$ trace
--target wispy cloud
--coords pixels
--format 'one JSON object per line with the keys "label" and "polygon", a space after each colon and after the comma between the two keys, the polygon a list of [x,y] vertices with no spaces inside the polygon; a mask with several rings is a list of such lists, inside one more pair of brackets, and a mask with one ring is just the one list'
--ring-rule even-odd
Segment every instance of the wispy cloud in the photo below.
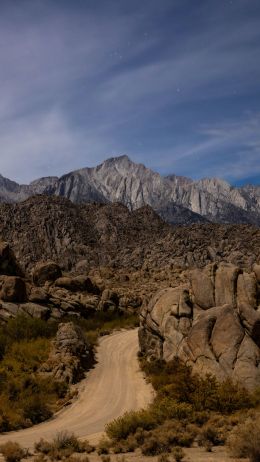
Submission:
{"label": "wispy cloud", "polygon": [[[65,1],[60,4],[51,0],[44,2],[27,0],[20,2],[3,2],[1,7],[0,26],[0,173],[21,181],[28,181],[37,176],[62,173],[71,169],[94,164],[109,156],[124,153],[165,173],[173,171],[198,177],[208,174],[226,176],[230,166],[228,155],[237,161],[230,178],[235,180],[245,173],[255,172],[255,163],[259,150],[259,97],[260,9],[257,1],[215,2],[180,0],[132,2],[125,1],[99,2]],[[242,153],[248,157],[242,166]],[[250,115],[244,116],[249,109]]]}

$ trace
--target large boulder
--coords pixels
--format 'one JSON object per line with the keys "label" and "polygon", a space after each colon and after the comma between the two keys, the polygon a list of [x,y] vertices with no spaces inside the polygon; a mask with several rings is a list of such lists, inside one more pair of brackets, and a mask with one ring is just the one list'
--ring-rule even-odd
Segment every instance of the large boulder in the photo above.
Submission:
{"label": "large boulder", "polygon": [[84,292],[88,292],[94,294],[99,294],[100,292],[99,288],[95,285],[89,277],[82,275],[78,275],[80,276],[72,277],[59,277],[55,282],[55,286],[59,287],[64,288],[70,291],[75,292],[79,291]]}
{"label": "large boulder", "polygon": [[38,263],[35,267],[33,271],[33,281],[35,285],[39,286],[43,286],[47,282],[53,282],[55,281],[62,276],[62,272],[60,266],[54,262],[50,261],[48,262],[44,262]]}
{"label": "large boulder", "polygon": [[139,339],[141,352],[151,359],[157,358],[169,361],[177,357],[199,374],[214,374],[218,380],[230,378],[241,383],[251,390],[260,385],[260,309],[257,305],[259,298],[259,289],[255,273],[246,273],[236,266],[225,263],[211,264],[202,270],[193,270],[190,274],[190,285],[164,289],[155,294],[147,306],[143,307],[141,314],[141,325],[139,331]]}
{"label": "large boulder", "polygon": [[20,303],[25,302],[27,298],[26,287],[25,281],[21,278],[17,276],[2,276],[0,279],[0,284],[1,288],[0,295],[0,299],[7,302],[15,302]]}
{"label": "large boulder", "polygon": [[22,274],[21,270],[17,262],[14,254],[12,250],[7,242],[2,241],[1,243],[0,241],[0,275],[13,275],[13,276],[17,275],[21,276]]}
{"label": "large boulder", "polygon": [[41,372],[52,375],[57,381],[64,381],[71,384],[80,380],[84,375],[85,370],[91,365],[91,352],[87,341],[80,327],[71,322],[58,324],[59,326],[48,360],[41,368]]}

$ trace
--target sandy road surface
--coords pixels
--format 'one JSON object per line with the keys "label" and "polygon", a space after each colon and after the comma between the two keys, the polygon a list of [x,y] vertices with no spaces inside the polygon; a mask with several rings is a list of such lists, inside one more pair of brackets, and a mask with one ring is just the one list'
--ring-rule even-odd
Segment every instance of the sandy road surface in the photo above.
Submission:
{"label": "sandy road surface", "polygon": [[80,385],[79,398],[71,405],[60,412],[51,420],[27,429],[0,435],[0,444],[10,440],[19,442],[24,447],[32,448],[35,442],[41,438],[50,439],[59,431],[69,430],[79,437],[87,437],[91,442],[96,442],[104,430],[105,424],[127,411],[141,408],[147,405],[152,398],[152,389],[145,381],[139,368],[137,358],[138,344],[137,329],[115,333],[101,339],[97,352],[97,364],[94,369],[89,372],[86,379]]}

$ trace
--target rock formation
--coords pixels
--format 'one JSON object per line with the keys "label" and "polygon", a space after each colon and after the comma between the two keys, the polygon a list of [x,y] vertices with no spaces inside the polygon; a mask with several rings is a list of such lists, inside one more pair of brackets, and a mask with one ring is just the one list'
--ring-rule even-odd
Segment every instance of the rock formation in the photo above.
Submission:
{"label": "rock formation", "polygon": [[238,381],[251,390],[260,385],[260,265],[255,265],[252,272],[248,273],[236,266],[225,262],[211,264],[202,269],[195,269],[190,272],[190,280],[188,284],[159,291],[141,311],[141,326],[139,330],[139,335],[141,352],[149,358],[158,358],[169,361],[176,356],[192,367],[193,371],[204,375],[209,373],[215,375],[220,380],[228,378]]}
{"label": "rock formation", "polygon": [[40,372],[52,375],[54,379],[72,384],[77,382],[82,379],[87,368],[91,365],[92,357],[89,345],[81,329],[71,322],[59,324],[59,327],[47,362],[42,365]]}
{"label": "rock formation", "polygon": [[[81,274],[63,274],[59,265],[53,261],[40,262],[31,270],[31,276],[22,277],[13,253],[7,243],[1,242],[0,248],[5,249],[0,256],[0,266],[5,274],[0,274],[0,322],[5,322],[18,315],[24,315],[45,320],[61,320],[70,316],[87,318],[97,311],[104,311],[131,312],[135,311],[141,306],[143,299],[137,294],[136,282],[134,293],[129,286],[129,277],[123,273],[117,274],[106,268],[94,269],[91,275]],[[113,278],[116,288],[110,283]],[[8,275],[11,271],[14,275]],[[151,290],[147,287],[147,292]],[[120,274],[122,279],[120,283]]]}
{"label": "rock formation", "polygon": [[169,223],[181,224],[202,223],[208,220],[221,223],[245,223],[260,224],[260,187],[251,185],[240,188],[233,187],[225,181],[214,178],[208,178],[197,181],[174,175],[163,177],[142,165],[134,163],[126,155],[109,159],[96,167],[92,168],[84,168],[65,175],[60,178],[54,177],[41,178],[28,185],[20,185],[0,176],[0,202],[18,202],[36,194],[63,196],[75,203],[92,202],[106,203],[111,202],[120,202],[124,204],[132,211],[145,205],[149,205]]}
{"label": "rock formation", "polygon": [[88,273],[90,269],[105,266],[116,269],[121,268],[132,270],[164,268],[169,265],[184,269],[190,267],[202,267],[211,262],[224,260],[238,265],[251,267],[260,257],[260,229],[250,225],[223,225],[210,223],[188,226],[173,227],[167,224],[148,206],[130,212],[128,208],[121,204],[74,204],[66,199],[58,197],[37,196],[19,204],[0,204],[0,237],[9,242],[23,270],[28,272],[36,263],[52,261],[58,264],[66,271],[73,270]]}

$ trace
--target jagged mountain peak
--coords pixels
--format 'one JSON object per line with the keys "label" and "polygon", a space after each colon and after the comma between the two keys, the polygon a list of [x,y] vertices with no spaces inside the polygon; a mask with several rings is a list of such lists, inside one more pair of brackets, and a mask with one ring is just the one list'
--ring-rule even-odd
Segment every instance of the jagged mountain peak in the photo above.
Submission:
{"label": "jagged mountain peak", "polygon": [[249,223],[260,225],[260,186],[236,188],[224,180],[217,178],[206,178],[196,181],[189,178],[175,175],[162,176],[140,163],[133,162],[126,154],[109,158],[95,167],[79,169],[66,174],[59,178],[55,177],[44,177],[34,181],[29,185],[20,185],[0,176],[0,202],[19,202],[33,195],[38,194],[52,195],[66,197],[75,203],[90,202],[108,203],[120,202],[127,206],[131,211],[147,205],[151,207],[169,223],[188,224],[209,221],[224,223]]}

